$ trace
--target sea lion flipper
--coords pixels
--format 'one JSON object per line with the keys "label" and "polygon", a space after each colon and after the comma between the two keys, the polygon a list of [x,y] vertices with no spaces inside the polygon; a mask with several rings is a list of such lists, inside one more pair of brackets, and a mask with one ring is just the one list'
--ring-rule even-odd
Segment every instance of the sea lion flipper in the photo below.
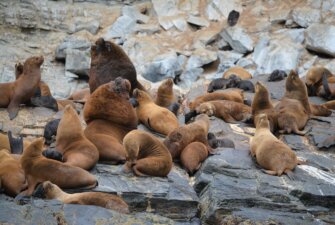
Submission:
{"label": "sea lion flipper", "polygon": [[323,84],[326,95],[325,97],[328,99],[331,97],[331,93],[328,82],[326,73],[324,71],[322,78],[322,84]]}
{"label": "sea lion flipper", "polygon": [[22,192],[19,194],[14,198],[14,202],[18,205],[21,205],[32,204],[33,199],[32,198],[32,197],[25,194],[25,190],[24,192]]}
{"label": "sea lion flipper", "polygon": [[19,109],[19,103],[16,103],[18,102],[12,100],[9,105],[8,104],[7,111],[8,111],[10,120],[12,120],[17,116]]}
{"label": "sea lion flipper", "polygon": [[190,111],[190,112],[185,114],[185,124],[189,122],[191,119],[197,115],[196,110],[194,110]]}
{"label": "sea lion flipper", "polygon": [[297,180],[296,177],[292,171],[288,169],[287,168],[284,172],[289,178],[291,180]]}
{"label": "sea lion flipper", "polygon": [[15,138],[12,136],[12,132],[10,131],[8,131],[8,136],[10,147],[10,149],[12,154],[22,154],[23,150],[23,137]]}
{"label": "sea lion flipper", "polygon": [[174,115],[178,116],[178,111],[180,107],[180,104],[176,102],[173,102],[169,107],[168,105],[169,112],[170,110],[173,114],[174,112]]}
{"label": "sea lion flipper", "polygon": [[39,107],[43,107],[51,109],[57,112],[58,110],[58,106],[57,102],[55,98],[51,96],[38,96],[36,97],[32,97],[30,100],[33,106]]}

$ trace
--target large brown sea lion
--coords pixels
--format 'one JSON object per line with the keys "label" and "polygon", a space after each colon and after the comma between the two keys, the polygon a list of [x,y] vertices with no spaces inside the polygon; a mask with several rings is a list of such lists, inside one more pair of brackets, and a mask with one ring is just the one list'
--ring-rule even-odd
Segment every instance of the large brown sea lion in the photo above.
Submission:
{"label": "large brown sea lion", "polygon": [[78,114],[70,105],[65,107],[63,116],[60,122],[57,130],[56,143],[56,149],[63,154],[63,161],[67,164],[79,167],[84,169],[89,170],[95,165],[99,158],[99,152],[95,146],[85,137]]}
{"label": "large brown sea lion", "polygon": [[156,99],[155,100],[155,104],[162,107],[169,107],[172,103],[176,101],[176,99],[173,92],[173,81],[170,77],[170,79],[166,79],[166,80],[162,82],[157,91]]}
{"label": "large brown sea lion", "polygon": [[124,137],[123,142],[125,149],[127,153],[127,161],[125,165],[128,169],[132,169],[135,174],[139,176],[147,176],[145,175],[153,176],[166,177],[170,171],[172,167],[172,158],[170,153],[164,144],[157,138],[151,134],[147,132],[138,130],[133,130]]}
{"label": "large brown sea lion", "polygon": [[237,66],[229,68],[227,71],[225,71],[222,77],[223,78],[228,78],[232,75],[235,75],[240,78],[244,80],[249,79],[253,78],[252,77],[252,75],[246,70],[242,67],[238,66]]}
{"label": "large brown sea lion", "polygon": [[177,118],[172,112],[165,108],[160,106],[156,105],[151,97],[147,92],[135,88],[133,95],[134,98],[136,98],[138,105],[136,109],[137,116],[140,122],[144,124],[147,127],[163,135],[167,135],[179,126],[179,123]]}
{"label": "large brown sea lion", "polygon": [[143,90],[146,89],[138,82],[135,68],[133,64],[127,55],[121,47],[109,41],[105,41],[103,38],[99,38],[91,48],[91,65],[89,73],[89,80],[90,92],[93,93],[100,85],[105,84],[119,77],[126,79],[131,83],[130,95],[133,91],[136,88]]}
{"label": "large brown sea lion", "polygon": [[65,164],[55,160],[45,158],[42,154],[43,146],[43,138],[38,138],[30,144],[24,152],[21,158],[21,164],[26,176],[28,183],[28,189],[21,194],[26,195],[31,195],[38,184],[44,181],[50,181],[56,184],[62,188],[67,188],[71,189],[78,188],[93,188],[97,185],[97,181],[95,177],[85,170],[78,167],[73,166]]}
{"label": "large brown sea lion", "polygon": [[290,147],[289,147],[284,143],[276,138],[270,131],[270,125],[266,115],[261,113],[257,122],[255,136],[251,138],[250,143],[250,150],[252,155],[256,157],[257,163],[266,170],[264,172],[270,175],[275,175],[279,176],[285,173],[290,176],[296,165],[302,163],[302,161],[298,160],[295,154]]}
{"label": "large brown sea lion", "polygon": [[90,97],[86,103],[84,109],[84,119],[88,125],[84,132],[86,137],[96,146],[99,152],[99,161],[115,164],[126,161],[126,153],[122,144],[122,140],[127,133],[137,128],[138,121],[135,110],[129,101],[130,82],[127,79],[117,78],[115,80],[100,86]]}
{"label": "large brown sea lion", "polygon": [[180,157],[181,162],[183,166],[189,174],[193,175],[195,171],[196,171],[200,168],[201,164],[208,156],[208,150],[207,146],[200,142],[193,142],[189,144],[182,151]]}
{"label": "large brown sea lion", "polygon": [[66,204],[94,205],[102,207],[116,211],[122,213],[129,213],[128,205],[119,197],[115,195],[106,193],[96,192],[88,192],[69,194],[61,190],[58,186],[54,184],[49,181],[45,181],[38,186],[34,192],[34,196],[42,197],[48,199],[56,199]]}
{"label": "large brown sea lion", "polygon": [[335,83],[335,76],[333,76],[331,72],[326,68],[325,67],[317,66],[318,67],[313,67],[307,72],[306,76],[305,81],[308,91],[309,96],[319,96],[320,92],[320,88],[322,85],[322,78],[324,74],[327,78],[328,82],[333,83]]}
{"label": "large brown sea lion", "polygon": [[19,110],[19,105],[29,102],[31,97],[33,96],[35,91],[38,87],[41,77],[41,72],[40,67],[44,60],[43,55],[38,57],[31,57],[26,60],[23,66],[23,72],[18,79],[13,82],[7,83],[0,83],[0,107],[6,107],[9,114],[9,118],[12,120],[16,117]]}

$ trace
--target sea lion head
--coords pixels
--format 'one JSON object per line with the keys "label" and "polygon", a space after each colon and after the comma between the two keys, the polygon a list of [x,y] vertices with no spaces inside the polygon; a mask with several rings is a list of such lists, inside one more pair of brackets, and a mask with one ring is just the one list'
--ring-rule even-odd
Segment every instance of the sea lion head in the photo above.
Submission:
{"label": "sea lion head", "polygon": [[134,89],[133,93],[133,97],[137,99],[138,103],[140,104],[144,102],[148,102],[152,101],[152,99],[150,95],[144,91],[140,90],[136,88],[137,89]]}
{"label": "sea lion head", "polygon": [[286,81],[286,90],[289,91],[293,91],[297,89],[298,88],[299,88],[301,82],[302,82],[299,77],[296,71],[295,70],[291,70]]}
{"label": "sea lion head", "polygon": [[181,132],[174,130],[176,131],[172,131],[169,135],[164,141],[165,146],[167,147],[170,152],[172,156],[176,155],[182,150],[181,147],[181,142],[183,138],[183,134]]}
{"label": "sea lion head", "polygon": [[173,87],[173,79],[169,78],[169,79],[164,80],[160,86],[159,85],[158,91],[171,92]]}
{"label": "sea lion head", "polygon": [[15,64],[15,76],[17,80],[18,78],[23,72],[23,64],[20,62],[19,62]]}
{"label": "sea lion head", "polygon": [[56,185],[50,182],[50,181],[47,181],[40,183],[36,188],[33,194],[34,197],[36,197],[50,199],[56,198],[59,193],[61,193],[61,189]]}
{"label": "sea lion head", "polygon": [[268,92],[267,88],[265,86],[262,82],[258,81],[257,82],[255,86],[255,93],[262,94],[267,94]]}
{"label": "sea lion head", "polygon": [[266,128],[270,129],[270,125],[267,115],[262,113],[263,114],[260,114],[256,116],[257,118],[257,122],[256,129],[259,128]]}
{"label": "sea lion head", "polygon": [[208,102],[206,102],[201,104],[196,108],[196,112],[199,114],[205,114],[209,116],[213,116],[215,113],[215,109],[214,105]]}
{"label": "sea lion head", "polygon": [[122,96],[123,98],[128,99],[129,99],[129,92],[131,88],[131,86],[130,82],[126,79],[120,78],[122,77],[118,77],[113,81],[109,82],[107,86],[109,87],[107,88],[109,92],[112,92]]}
{"label": "sea lion head", "polygon": [[44,61],[44,57],[42,56],[33,56],[35,57],[31,57],[26,60],[23,66],[23,70],[25,71],[31,68],[38,68],[42,65]]}
{"label": "sea lion head", "polygon": [[[23,153],[23,156],[33,157],[36,156],[40,156],[42,153],[44,142],[44,138],[37,138],[27,147]],[[22,156],[21,160],[23,158]]]}

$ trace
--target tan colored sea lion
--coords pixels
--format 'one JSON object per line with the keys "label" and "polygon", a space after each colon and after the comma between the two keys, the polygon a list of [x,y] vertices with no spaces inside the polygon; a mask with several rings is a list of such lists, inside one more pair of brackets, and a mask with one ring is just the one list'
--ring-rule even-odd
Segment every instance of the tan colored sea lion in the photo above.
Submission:
{"label": "tan colored sea lion", "polygon": [[0,150],[0,177],[1,185],[4,190],[5,194],[10,195],[8,196],[14,197],[20,193],[28,187],[25,175],[20,163],[20,162],[5,150],[3,149],[4,150]]}
{"label": "tan colored sea lion", "polygon": [[101,85],[90,97],[86,103],[84,109],[84,119],[88,125],[84,132],[86,137],[96,146],[99,152],[99,161],[111,163],[114,164],[126,162],[126,153],[122,144],[122,141],[125,135],[132,130],[137,129],[138,121],[135,110],[129,101],[130,82],[127,79],[117,78],[114,80],[107,84]]}
{"label": "tan colored sea lion", "polygon": [[131,83],[131,87],[130,94],[132,94],[134,89],[137,88],[142,90],[146,89],[138,82],[135,68],[133,64],[127,55],[120,46],[109,41],[105,41],[103,38],[99,38],[91,48],[91,65],[89,73],[89,80],[90,92],[93,93],[100,85],[105,84],[119,77],[126,79]]}
{"label": "tan colored sea lion", "polygon": [[85,137],[78,114],[76,112],[69,104],[65,108],[63,116],[60,122],[57,130],[56,143],[56,149],[63,154],[63,161],[67,164],[89,170],[96,164],[99,158],[99,152],[95,146]]}
{"label": "tan colored sea lion", "polygon": [[239,77],[244,80],[249,79],[253,78],[252,77],[252,75],[246,70],[242,67],[238,66],[237,66],[229,68],[227,71],[224,72],[224,73],[222,77],[223,78],[227,78],[225,79],[229,78],[232,75],[237,75],[235,76]]}
{"label": "tan colored sea lion", "polygon": [[193,142],[201,142],[207,146],[209,151],[212,151],[208,144],[207,136],[210,124],[209,117],[205,114],[201,114],[196,117],[195,121],[186,125],[181,126],[172,131],[166,138],[164,142],[171,154],[173,159],[178,159],[183,149],[189,144]]}
{"label": "tan colored sea lion", "polygon": [[67,105],[69,105],[74,109],[76,109],[76,106],[72,100],[64,99],[57,99],[57,102],[58,108],[60,111],[64,109]]}
{"label": "tan colored sea lion", "polygon": [[168,107],[174,102],[176,101],[176,99],[173,92],[173,80],[170,78],[162,82],[158,89],[155,101],[155,105],[156,104],[159,106],[167,108]]}
{"label": "tan colored sea lion", "polygon": [[332,113],[333,112],[324,105],[325,104],[318,105],[311,103],[310,104],[312,115],[316,116],[320,116],[327,117],[331,115]]}
{"label": "tan colored sea lion", "polygon": [[286,144],[279,140],[271,133],[270,128],[269,120],[267,118],[266,114],[260,114],[256,127],[256,131],[255,136],[250,139],[250,147],[251,155],[256,157],[257,163],[266,170],[264,172],[270,175],[275,175],[279,176],[285,173],[290,176],[290,175],[296,166],[297,165],[304,162],[298,160],[295,154],[290,147],[289,148]]}
{"label": "tan colored sea lion", "polygon": [[236,123],[236,121],[245,121],[251,118],[251,107],[248,106],[238,102],[223,100],[217,100],[215,101],[208,101],[200,104],[196,109],[197,114],[203,113],[208,115],[209,116],[215,116],[215,117],[223,119],[225,122],[230,123]]}
{"label": "tan colored sea lion", "polygon": [[331,100],[333,101],[329,101],[323,104],[322,105],[329,109],[334,110],[335,110],[335,100]]}
{"label": "tan colored sea lion", "polygon": [[136,108],[137,118],[138,116],[139,121],[147,127],[163,135],[167,135],[179,126],[179,123],[177,118],[172,112],[165,108],[159,106],[155,104],[151,97],[147,92],[135,88],[133,95],[134,99],[135,97],[139,105]]}
{"label": "tan colored sea lion", "polygon": [[19,105],[29,102],[31,97],[33,96],[35,91],[38,87],[41,77],[41,72],[40,67],[44,60],[43,55],[38,57],[31,57],[26,60],[23,66],[23,72],[18,79],[13,82],[7,83],[0,83],[0,107],[6,107],[9,114],[9,118],[12,120],[16,117],[19,110]]}
{"label": "tan colored sea lion", "polygon": [[29,145],[25,150],[21,158],[21,164],[26,176],[28,183],[28,189],[21,194],[26,195],[31,195],[38,184],[44,181],[50,181],[56,184],[62,188],[93,188],[97,185],[97,181],[95,177],[85,170],[78,167],[73,166],[65,164],[55,160],[45,158],[42,154],[43,146],[43,138],[38,138]]}
{"label": "tan colored sea lion", "polygon": [[335,83],[335,76],[333,76],[331,72],[326,68],[324,67],[318,66],[316,67],[312,67],[307,73],[305,78],[305,82],[308,90],[309,96],[316,96],[320,92],[320,88],[322,85],[322,79],[323,75],[325,75],[330,83]]}
{"label": "tan colored sea lion", "polygon": [[266,114],[269,120],[270,124],[270,128],[271,132],[275,132],[277,128],[277,113],[274,108],[270,99],[270,95],[267,89],[261,82],[257,82],[255,86],[255,94],[251,105],[253,118],[254,118],[254,123],[255,127],[258,122],[258,115],[262,114]]}
{"label": "tan colored sea lion", "polygon": [[182,151],[180,157],[181,162],[186,171],[191,175],[192,175],[200,168],[201,164],[208,156],[208,150],[207,146],[200,142],[193,142],[189,144]]}
{"label": "tan colored sea lion", "polygon": [[189,106],[190,110],[193,110],[202,103],[204,102],[216,100],[228,100],[236,102],[243,103],[244,101],[244,95],[242,90],[241,89],[237,89],[233,88],[232,89],[228,89],[220,91],[213,92],[211,93],[207,93],[194,99],[193,101],[189,103]]}
{"label": "tan colored sea lion", "polygon": [[123,144],[127,153],[127,161],[125,165],[126,169],[132,169],[134,173],[138,176],[153,176],[166,177],[169,173],[172,167],[172,158],[170,153],[164,144],[157,138],[151,134],[147,132],[138,130],[133,130],[126,135],[123,140]]}
{"label": "tan colored sea lion", "polygon": [[47,199],[56,199],[66,204],[94,205],[102,207],[116,211],[120,213],[129,213],[128,205],[121,198],[116,195],[106,193],[96,192],[88,192],[69,194],[61,190],[57,185],[52,183],[49,181],[45,181],[38,186],[33,194],[36,195],[41,196]]}
{"label": "tan colored sea lion", "polygon": [[76,90],[72,93],[68,99],[71,100],[76,101],[74,102],[85,103],[87,101],[90,96],[90,89],[88,88],[83,88],[85,89]]}

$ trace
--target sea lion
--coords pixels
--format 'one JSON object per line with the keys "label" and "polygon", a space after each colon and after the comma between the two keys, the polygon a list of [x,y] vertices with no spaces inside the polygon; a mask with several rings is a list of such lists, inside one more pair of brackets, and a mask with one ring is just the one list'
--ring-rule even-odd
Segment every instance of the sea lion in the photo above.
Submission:
{"label": "sea lion", "polygon": [[172,112],[175,116],[178,116],[178,113],[180,108],[180,104],[176,102],[172,103],[168,108],[168,110]]}
{"label": "sea lion", "polygon": [[193,101],[189,103],[189,106],[190,110],[193,110],[202,103],[207,101],[220,100],[228,100],[237,102],[242,103],[244,102],[244,98],[243,91],[239,89],[234,89],[236,88],[232,89],[228,89],[211,93],[207,93],[194,99]]}
{"label": "sea lion", "polygon": [[70,105],[67,105],[64,110],[64,113],[57,130],[56,143],[56,148],[63,156],[63,161],[67,164],[75,166],[82,168],[86,170],[90,170],[97,162],[99,158],[99,152],[95,146],[85,137],[78,114]]}
{"label": "sea lion", "polygon": [[128,80],[131,84],[130,94],[132,94],[134,89],[137,88],[142,90],[146,89],[138,82],[135,68],[133,64],[127,55],[121,47],[109,41],[105,41],[103,38],[99,38],[91,48],[91,65],[89,73],[89,82],[90,92],[93,93],[100,85],[105,84],[113,80],[118,77],[121,77]]}
{"label": "sea lion", "polygon": [[233,10],[231,11],[230,12],[228,16],[227,21],[229,25],[229,26],[233,26],[237,24],[240,14],[238,11]]}
{"label": "sea lion", "polygon": [[167,108],[168,107],[174,102],[176,101],[176,99],[173,92],[173,79],[169,78],[169,79],[164,80],[159,87],[157,91],[156,99],[155,100],[155,104],[157,104],[159,106]]}
{"label": "sea lion", "polygon": [[151,97],[147,92],[138,89],[134,89],[133,97],[138,101],[138,106],[136,107],[136,111],[139,121],[147,127],[159,133],[164,135],[168,135],[172,131],[178,127],[179,127],[179,123],[177,118],[172,112],[165,108],[159,106],[155,104]]}
{"label": "sea lion", "polygon": [[55,141],[55,138],[57,134],[57,130],[60,122],[60,119],[56,119],[49,121],[46,125],[44,130],[44,134],[43,136],[45,139],[46,144],[50,145],[51,143]]}
{"label": "sea lion", "polygon": [[5,194],[10,195],[8,196],[14,197],[20,193],[25,189],[27,188],[27,183],[24,172],[21,166],[19,161],[16,159],[9,153],[5,150],[0,150],[0,175],[1,185],[4,190]]}
{"label": "sea lion", "polygon": [[205,114],[201,114],[196,117],[195,121],[189,124],[184,125],[177,128],[170,133],[169,134],[164,141],[164,143],[167,147],[171,154],[173,159],[178,159],[183,149],[189,144],[196,141],[201,142],[207,146],[209,151],[211,152],[211,148],[208,144],[207,136],[210,124],[209,117]]}
{"label": "sea lion", "polygon": [[191,175],[192,175],[200,168],[201,164],[208,156],[208,151],[207,146],[200,142],[193,142],[189,144],[182,151],[180,157],[181,163],[187,172]]}
{"label": "sea lion", "polygon": [[251,106],[252,110],[252,114],[254,119],[254,123],[255,127],[258,122],[258,115],[262,114],[266,114],[268,119],[269,119],[270,127],[271,132],[275,132],[277,128],[277,113],[274,108],[271,102],[270,97],[269,91],[267,89],[262,83],[258,81],[256,84],[256,90],[253,101]]}
{"label": "sea lion", "polygon": [[215,116],[215,117],[223,119],[225,122],[230,123],[236,123],[236,121],[246,121],[251,118],[251,107],[248,106],[241,103],[238,103],[233,101],[221,100],[217,100],[215,101],[211,101],[205,102],[200,104],[196,109],[197,114],[199,114],[203,113],[208,115],[209,116]]}
{"label": "sea lion", "polygon": [[57,160],[58,161],[63,162],[63,155],[58,151],[53,148],[52,150],[52,148],[48,148],[48,149],[43,151],[42,154],[45,157],[49,159]]}
{"label": "sea lion", "polygon": [[214,149],[218,148],[218,147],[235,148],[235,145],[233,141],[227,138],[223,138],[217,139],[213,133],[209,132],[207,136],[209,146]]}
{"label": "sea lion", "polygon": [[255,89],[253,83],[249,80],[242,80],[241,78],[234,74],[233,74],[229,76],[229,78],[231,81],[230,88],[237,88],[254,93],[255,91]]}
{"label": "sea lion", "polygon": [[331,100],[333,101],[329,101],[323,104],[322,105],[331,110],[335,110],[335,100]]}
{"label": "sea lion", "polygon": [[261,167],[265,169],[264,172],[270,175],[275,175],[279,176],[285,173],[290,177],[293,169],[299,164],[304,162],[298,160],[295,154],[290,147],[278,139],[271,133],[270,128],[269,120],[267,118],[266,114],[260,114],[257,122],[255,135],[250,140],[250,147],[251,155],[256,157],[256,161]]}
{"label": "sea lion", "polygon": [[306,85],[307,85],[309,96],[316,96],[318,92],[319,88],[322,84],[322,77],[324,73],[327,77],[328,78],[333,77],[332,73],[327,69],[328,68],[317,66],[319,67],[313,67],[307,72],[305,80]]}
{"label": "sea lion", "polygon": [[30,196],[33,192],[37,184],[38,184],[44,181],[50,181],[54,183],[62,188],[93,188],[97,185],[97,181],[95,177],[85,170],[74,166],[69,165],[50,159],[45,158],[42,154],[43,142],[43,138],[38,138],[29,145],[25,150],[21,158],[21,164],[26,176],[28,183],[28,189],[21,194]]}
{"label": "sea lion", "polygon": [[123,144],[127,153],[127,161],[125,165],[126,169],[132,169],[134,173],[138,176],[153,176],[166,177],[169,173],[172,167],[172,158],[170,153],[166,146],[157,138],[151,134],[147,132],[138,130],[133,130],[126,135],[123,140]]}
{"label": "sea lion", "polygon": [[225,71],[222,77],[222,78],[226,78],[226,79],[230,77],[230,76],[234,74],[235,75],[239,77],[244,80],[247,79],[251,79],[252,77],[252,75],[246,70],[242,67],[238,66],[233,66],[235,67],[232,67]]}
{"label": "sea lion", "polygon": [[285,71],[281,70],[274,70],[270,75],[268,79],[269,82],[280,81],[284,79],[286,76],[287,78],[287,75]]}
{"label": "sea lion", "polygon": [[72,93],[68,99],[69,100],[71,100],[75,102],[84,103],[87,101],[90,96],[90,89],[88,88],[83,88],[85,89],[76,90]]}
{"label": "sea lion", "polygon": [[311,103],[310,102],[311,111],[312,115],[317,116],[329,117],[332,113],[333,112],[324,105],[325,104],[318,105]]}
{"label": "sea lion", "polygon": [[57,102],[58,108],[59,110],[63,110],[67,105],[69,105],[74,109],[76,109],[76,106],[72,100],[64,99],[58,99]]}
{"label": "sea lion", "polygon": [[17,115],[19,108],[20,104],[23,104],[29,102],[34,93],[38,86],[41,78],[41,72],[40,67],[44,60],[43,56],[35,57],[31,57],[26,60],[23,66],[23,72],[18,79],[13,82],[7,83],[0,83],[0,107],[7,107],[7,112],[8,110],[10,120],[14,119]]}
{"label": "sea lion", "polygon": [[24,149],[29,146],[31,142],[25,139],[20,139],[23,137],[16,138],[12,138],[14,139],[10,140],[11,132],[9,130],[7,135],[0,133],[0,150],[3,149],[1,150],[5,149],[8,153],[16,154],[20,154],[22,148],[21,143],[22,145],[21,141],[23,141],[23,149]]}
{"label": "sea lion", "polygon": [[97,89],[95,90],[87,101],[84,107],[84,119],[88,125],[84,131],[85,135],[97,148],[99,152],[99,162],[106,162],[116,164],[125,162],[126,158],[126,153],[122,144],[122,141],[125,135],[132,130],[137,129],[138,120],[135,109],[134,109],[129,101],[130,82],[126,79],[120,77],[108,83],[102,85]]}
{"label": "sea lion", "polygon": [[127,204],[121,198],[116,195],[106,193],[96,192],[88,192],[69,194],[61,190],[57,185],[50,182],[51,181],[46,181],[38,185],[38,186],[34,192],[33,196],[36,196],[48,199],[56,199],[66,204],[94,205],[102,207],[116,211],[120,213],[129,213],[129,209]]}
{"label": "sea lion", "polygon": [[210,93],[214,92],[215,90],[222,89],[226,89],[231,87],[233,81],[230,79],[220,78],[219,78],[212,80],[209,84],[208,89],[207,87],[207,92]]}
{"label": "sea lion", "polygon": [[334,100],[335,98],[335,83],[329,83],[327,77],[325,73],[324,72],[322,79],[323,90],[320,90],[320,94],[319,92],[318,96],[323,97],[329,100]]}

